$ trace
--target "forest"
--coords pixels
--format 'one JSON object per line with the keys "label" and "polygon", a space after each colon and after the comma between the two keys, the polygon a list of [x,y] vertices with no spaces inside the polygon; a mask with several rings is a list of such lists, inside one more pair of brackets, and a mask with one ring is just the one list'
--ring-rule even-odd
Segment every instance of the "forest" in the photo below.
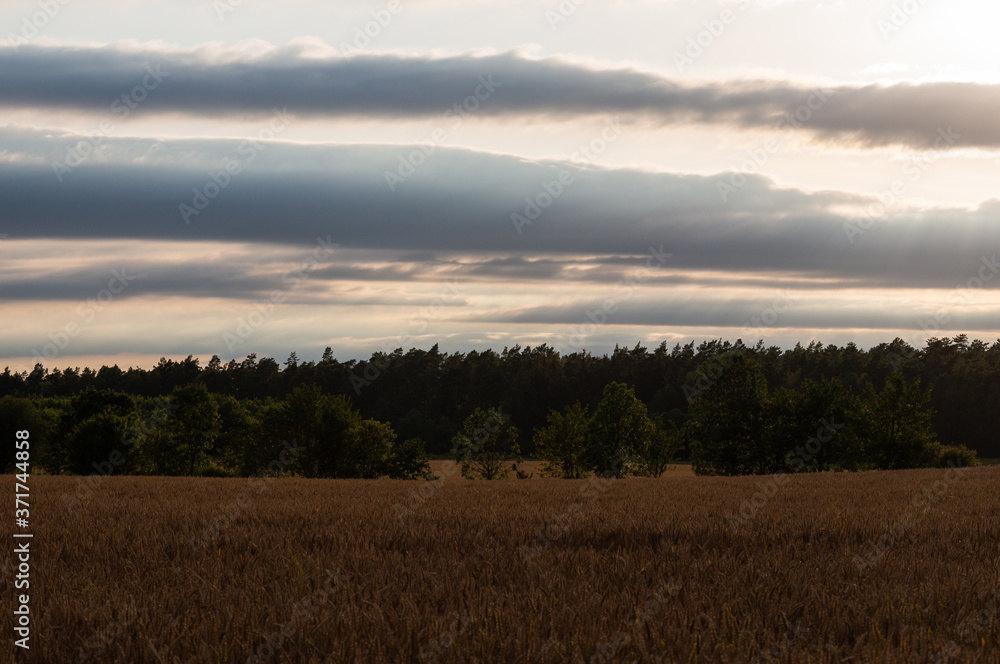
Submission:
{"label": "forest", "polygon": [[[977,457],[1000,457],[1000,340],[991,344],[961,336],[929,339],[922,349],[898,339],[868,349],[812,343],[787,349],[719,340],[672,346],[617,348],[604,356],[582,352],[562,356],[548,346],[452,353],[415,349],[373,354],[367,361],[338,361],[328,347],[319,362],[300,362],[294,352],[283,364],[251,354],[241,361],[162,360],[153,368],[49,369],[39,364],[30,372],[0,373],[0,426],[4,431],[31,428],[37,466],[53,474],[247,475],[288,473],[308,477],[418,477],[426,474],[428,456],[453,456],[470,476],[505,476],[525,456],[544,459],[549,474],[567,477],[634,474],[657,475],[669,460],[689,459],[698,473],[730,475],[818,470],[852,470],[974,464]],[[8,472],[16,462],[12,450],[3,461]]]}

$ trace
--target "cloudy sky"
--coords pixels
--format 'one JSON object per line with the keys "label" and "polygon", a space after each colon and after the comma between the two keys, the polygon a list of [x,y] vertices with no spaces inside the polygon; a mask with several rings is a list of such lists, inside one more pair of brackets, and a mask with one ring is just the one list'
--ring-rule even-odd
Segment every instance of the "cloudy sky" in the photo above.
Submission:
{"label": "cloudy sky", "polygon": [[990,341],[1000,338],[1000,202],[996,185],[1000,167],[1000,4],[985,1],[879,0],[607,0],[285,0],[179,0],[171,4],[138,0],[0,0],[0,363],[22,371],[40,360],[49,367],[153,364],[160,356],[241,358],[247,354],[316,359],[328,345],[341,360],[414,345],[454,351],[547,343],[567,352],[718,338],[789,345],[811,341],[868,346],[899,336],[918,346],[929,336],[964,333]]}

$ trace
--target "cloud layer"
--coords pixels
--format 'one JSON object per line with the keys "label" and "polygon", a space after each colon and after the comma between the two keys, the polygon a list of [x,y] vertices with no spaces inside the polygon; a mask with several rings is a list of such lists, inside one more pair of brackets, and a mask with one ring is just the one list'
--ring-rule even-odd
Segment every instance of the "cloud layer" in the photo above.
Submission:
{"label": "cloud layer", "polygon": [[329,47],[298,45],[247,52],[209,47],[183,51],[149,46],[28,46],[0,51],[0,106],[69,109],[107,113],[113,104],[137,113],[177,113],[201,116],[261,116],[282,108],[302,117],[362,117],[369,118],[549,116],[566,117],[615,113],[661,124],[708,124],[751,130],[796,129],[824,140],[870,146],[901,144],[920,149],[1000,146],[1000,86],[970,83],[940,82],[813,88],[787,81],[716,81],[700,84],[680,83],[656,74],[629,69],[597,69],[557,58],[533,59],[517,52],[439,57],[389,54],[335,55]]}
{"label": "cloud layer", "polygon": [[[606,169],[565,161],[534,162],[516,157],[437,147],[429,156],[418,146],[303,145],[219,140],[103,139],[86,160],[68,172],[56,172],[52,161],[87,143],[78,136],[9,129],[0,131],[5,144],[27,152],[8,151],[0,161],[0,204],[10,238],[164,239],[308,245],[321,236],[349,248],[444,255],[571,256],[639,256],[653,246],[674,253],[673,268],[737,274],[759,273],[838,281],[854,286],[950,288],[975,276],[983,261],[1000,251],[1000,200],[990,200],[973,209],[950,207],[885,207],[876,198],[845,192],[809,192],[779,186],[756,175],[732,190],[732,175],[700,176],[627,169]],[[552,271],[554,266],[497,263],[482,269]]]}
{"label": "cloud layer", "polygon": [[[30,368],[40,352],[48,360],[130,354],[316,354],[329,344],[341,356],[414,345],[455,350],[548,342],[569,350],[722,336],[787,344],[803,341],[878,343],[899,335],[915,344],[944,331],[994,337],[1000,278],[1000,199],[988,197],[1000,134],[1000,85],[954,82],[842,83],[880,70],[940,78],[947,70],[862,68],[851,66],[771,67],[788,53],[785,24],[762,30],[757,6],[688,72],[716,79],[675,78],[664,36],[655,34],[656,58],[628,48],[642,36],[630,23],[608,50],[583,44],[584,12],[535,58],[508,41],[445,40],[433,51],[417,14],[395,23],[373,50],[346,57],[323,42],[281,34],[262,29],[263,41],[237,42],[237,15],[209,37],[184,32],[191,49],[154,42],[75,46],[56,30],[17,48],[0,50],[0,111],[19,124],[0,125],[0,354]],[[747,53],[748,35],[775,38],[776,61]],[[318,239],[340,246],[306,269]],[[795,76],[805,70],[828,83],[816,89]],[[677,44],[686,29],[703,25],[693,19],[672,29]],[[648,69],[624,68],[600,57],[625,58]],[[237,330],[250,330],[235,347],[228,341]],[[885,63],[881,49],[861,64]],[[742,80],[718,72],[756,72]],[[369,21],[369,6],[349,14]],[[235,40],[197,45],[202,38]]]}

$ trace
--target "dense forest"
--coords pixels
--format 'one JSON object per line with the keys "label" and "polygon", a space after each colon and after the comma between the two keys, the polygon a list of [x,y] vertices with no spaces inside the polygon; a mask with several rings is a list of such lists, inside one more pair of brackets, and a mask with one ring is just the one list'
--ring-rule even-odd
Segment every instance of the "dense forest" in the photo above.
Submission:
{"label": "dense forest", "polygon": [[[32,371],[0,373],[0,428],[30,428],[40,450],[32,460],[53,472],[92,473],[95,461],[118,472],[181,474],[212,472],[247,473],[256,463],[279,458],[283,443],[296,473],[315,476],[414,476],[422,469],[423,450],[435,455],[452,453],[474,415],[500,414],[518,443],[516,455],[547,456],[536,444],[552,434],[554,414],[591,427],[611,384],[623,384],[640,405],[652,431],[672,440],[664,446],[694,460],[707,473],[773,472],[787,468],[784,461],[749,460],[727,464],[745,452],[706,447],[705,441],[745,437],[759,447],[778,446],[782,460],[837,411],[855,439],[872,437],[876,410],[891,419],[899,415],[906,421],[890,435],[921,438],[921,444],[963,445],[988,458],[1000,457],[1000,339],[991,345],[962,336],[930,339],[919,350],[898,339],[863,351],[852,343],[841,347],[816,343],[789,349],[717,341],[673,346],[621,348],[601,357],[584,352],[561,356],[548,346],[447,354],[434,348],[373,354],[369,360],[339,362],[328,347],[319,362],[300,362],[294,353],[283,363],[251,354],[241,361],[161,360],[155,368],[49,369],[38,364]],[[331,430],[346,442],[335,455],[300,449],[287,441],[304,441]],[[898,467],[881,450],[860,467]],[[357,450],[379,448],[379,468]],[[723,432],[718,422],[728,408],[735,428]],[[888,415],[884,405],[894,398],[898,413]],[[844,453],[863,458],[844,441]],[[179,408],[186,417],[170,417]]]}

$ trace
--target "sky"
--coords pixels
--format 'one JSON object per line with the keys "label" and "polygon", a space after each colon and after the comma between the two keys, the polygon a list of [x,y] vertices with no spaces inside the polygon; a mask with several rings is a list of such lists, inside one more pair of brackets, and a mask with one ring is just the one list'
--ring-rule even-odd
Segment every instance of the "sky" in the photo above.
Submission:
{"label": "sky", "polygon": [[1000,202],[996,185],[1000,162],[1000,3],[965,0],[725,0],[365,0],[260,2],[253,0],[0,0],[0,364],[13,369],[153,365],[161,356],[238,359],[249,355],[316,360],[328,346],[341,361],[410,347],[456,352],[549,344],[564,353],[724,339],[789,347],[814,341],[867,347],[899,337],[918,347],[934,335],[1000,339]]}

